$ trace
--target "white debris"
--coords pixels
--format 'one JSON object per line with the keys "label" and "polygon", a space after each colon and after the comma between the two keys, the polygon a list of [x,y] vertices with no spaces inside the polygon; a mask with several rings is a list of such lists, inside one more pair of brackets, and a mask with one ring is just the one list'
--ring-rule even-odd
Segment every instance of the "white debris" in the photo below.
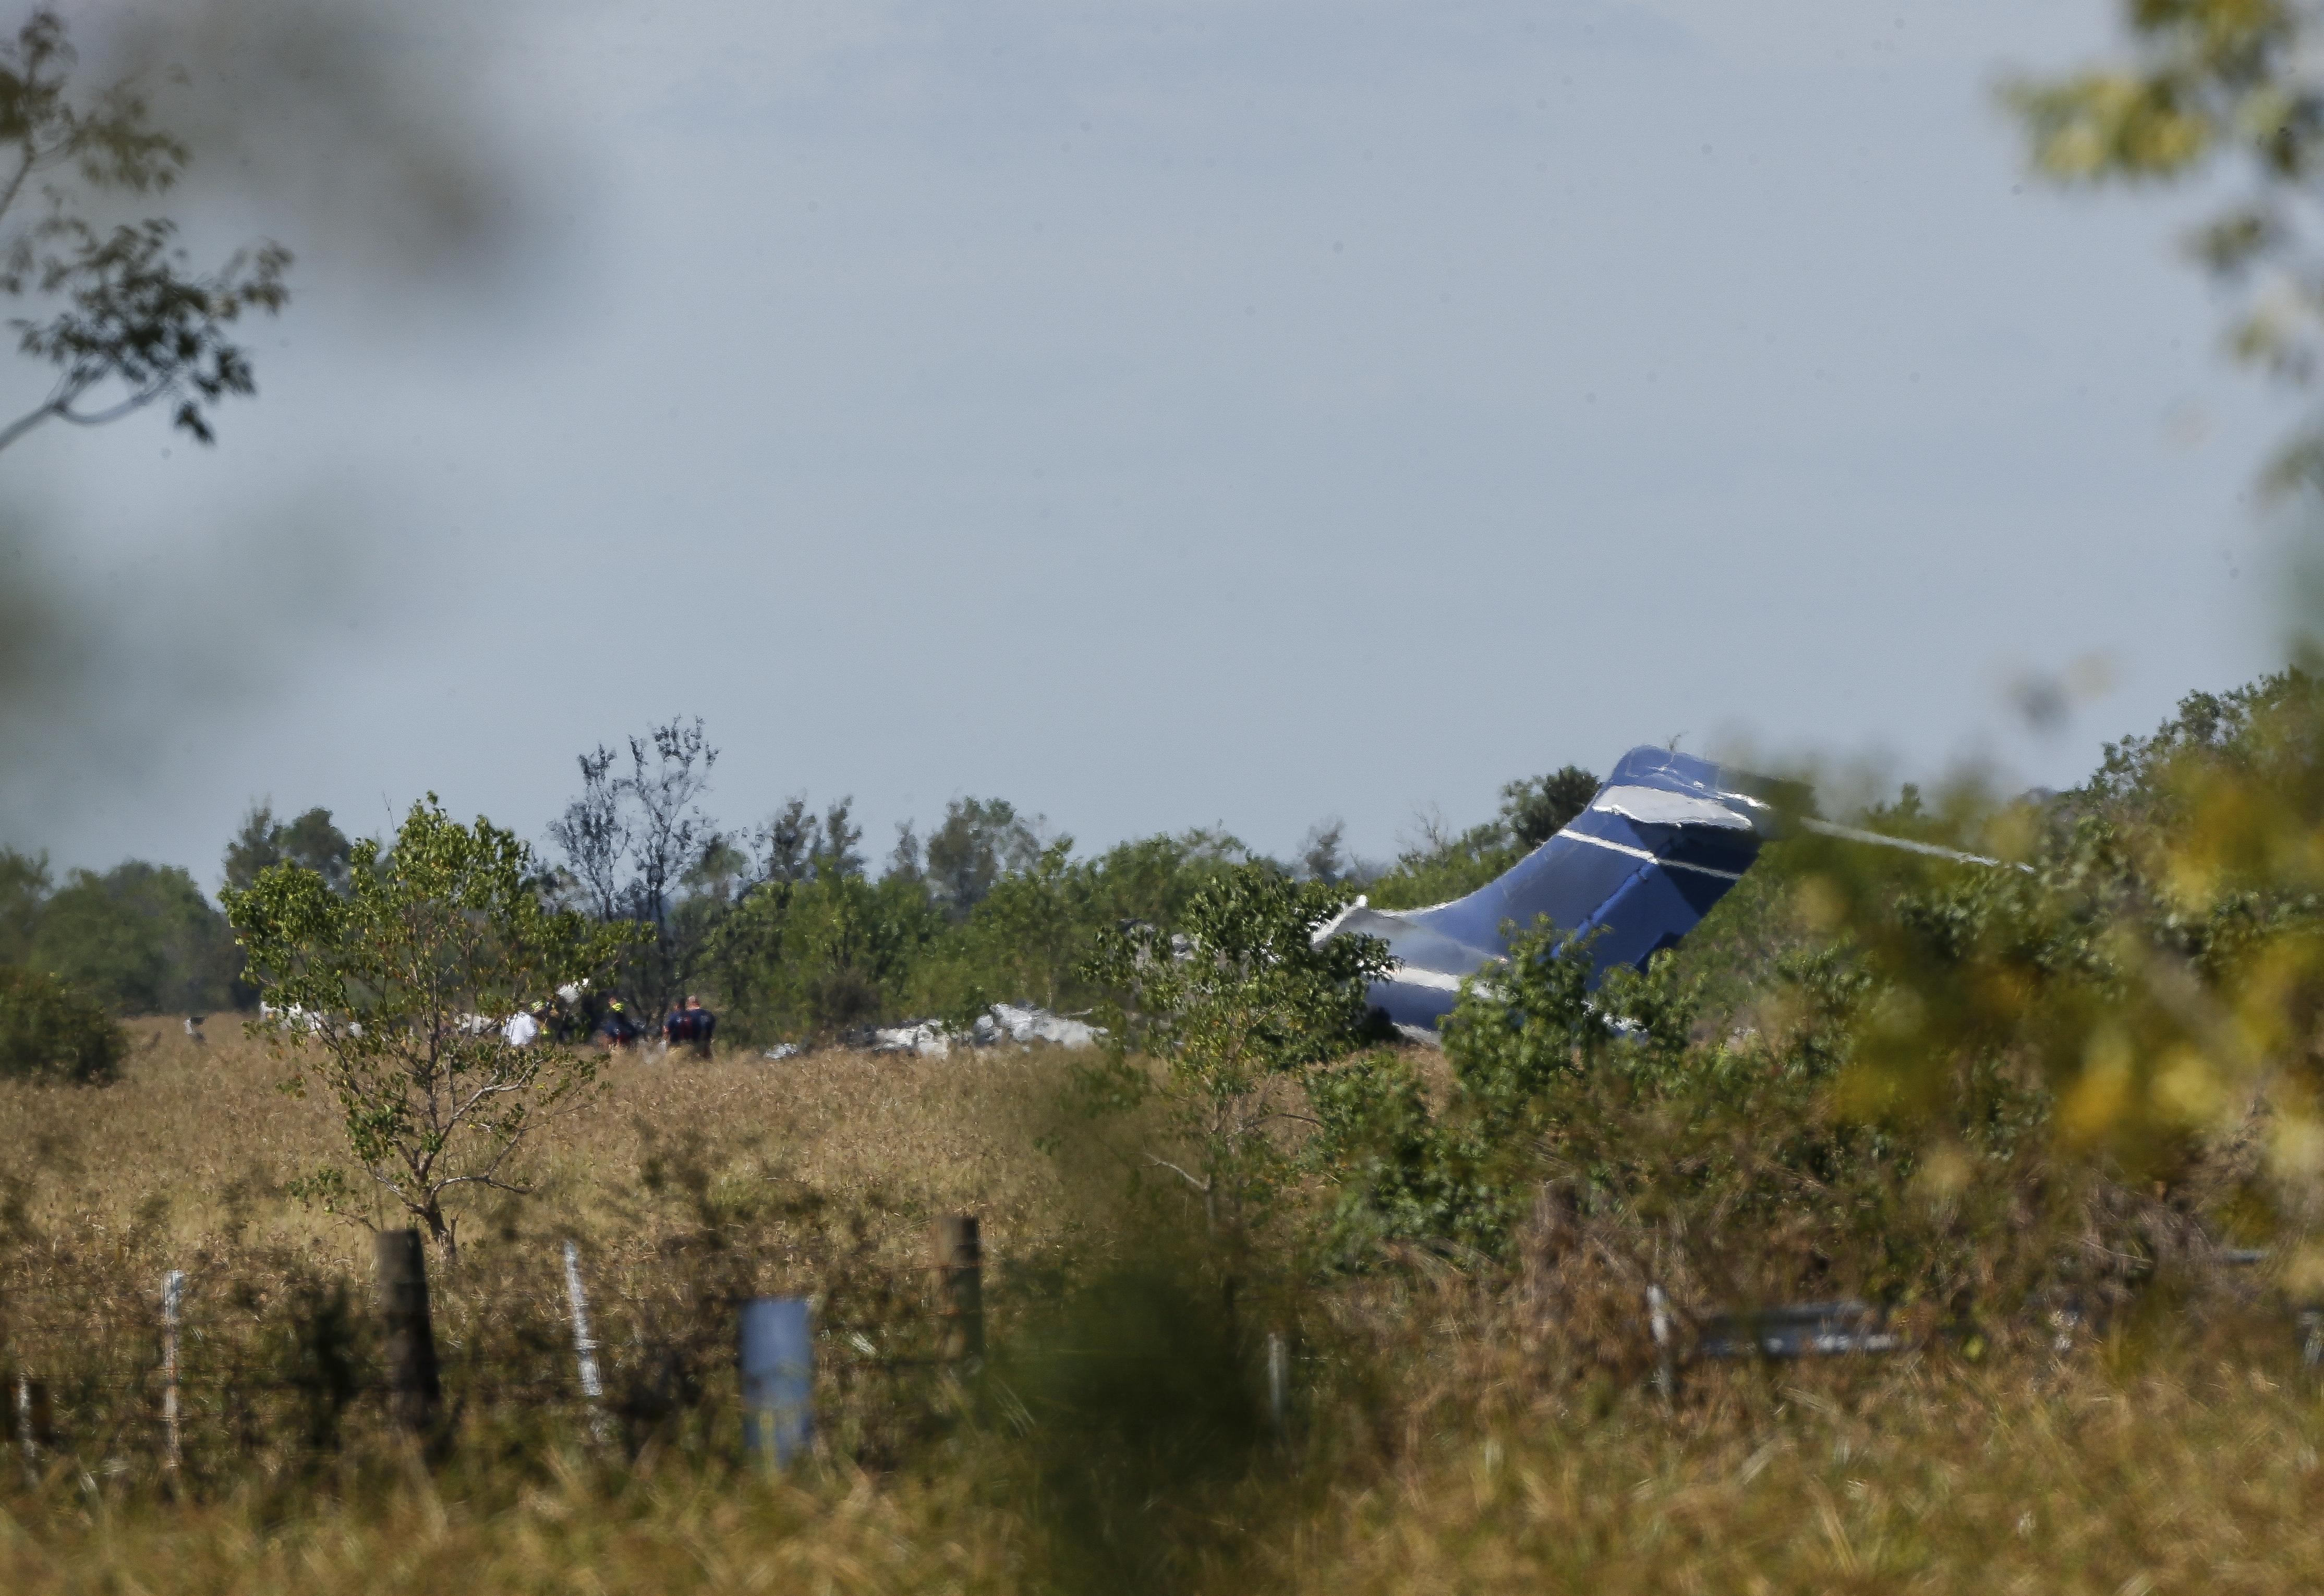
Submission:
{"label": "white debris", "polygon": [[1038,1042],[1075,1049],[1093,1047],[1105,1031],[1081,1019],[1031,1007],[996,1003],[989,1012],[977,1017],[969,1034],[962,1037],[935,1019],[863,1030],[846,1038],[850,1044],[874,1052],[905,1052],[929,1057],[947,1057],[955,1046],[990,1047],[1004,1042],[1024,1045]]}
{"label": "white debris", "polygon": [[770,1060],[780,1060],[802,1056],[806,1050],[796,1043],[782,1043],[762,1051],[761,1057]]}
{"label": "white debris", "polygon": [[951,1042],[945,1028],[938,1022],[931,1020],[894,1028],[876,1028],[872,1030],[868,1050],[875,1052],[908,1052],[922,1056],[949,1056]]}
{"label": "white debris", "polygon": [[513,1047],[525,1047],[538,1039],[541,1031],[540,1026],[530,1012],[520,1011],[510,1017],[501,1029],[504,1040]]}
{"label": "white debris", "polygon": [[975,1028],[975,1040],[983,1045],[1004,1038],[1020,1044],[1040,1041],[1073,1049],[1093,1047],[1102,1032],[1081,1019],[1058,1015],[1041,1009],[996,1003],[989,1014],[979,1017]]}
{"label": "white debris", "polygon": [[[262,1001],[260,1006],[261,1019],[272,1022],[278,1029],[310,1034],[320,1034],[326,1028],[326,1016],[297,1004],[280,1006]],[[348,1021],[343,1027],[346,1035],[359,1038],[363,1033],[360,1022]]]}

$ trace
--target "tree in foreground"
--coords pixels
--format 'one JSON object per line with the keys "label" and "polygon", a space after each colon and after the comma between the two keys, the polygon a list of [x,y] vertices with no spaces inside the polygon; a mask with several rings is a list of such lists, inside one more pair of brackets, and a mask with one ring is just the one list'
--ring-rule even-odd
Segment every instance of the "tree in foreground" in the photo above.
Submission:
{"label": "tree in foreground", "polygon": [[[456,1247],[456,1221],[446,1200],[465,1188],[523,1192],[511,1160],[542,1118],[584,1102],[596,1075],[595,1056],[542,1038],[522,1048],[505,1041],[498,1020],[550,997],[560,984],[602,974],[636,934],[629,924],[595,925],[576,911],[548,909],[531,886],[534,862],[522,840],[480,817],[472,828],[451,819],[432,795],[410,811],[383,862],[376,840],[355,843],[344,895],[320,872],[287,862],[265,868],[250,888],[221,894],[267,1008],[254,1026],[270,1034],[295,1060],[285,1089],[302,1096],[310,1074],[328,1088],[339,1107],[351,1156],[367,1177],[449,1252]],[[299,1191],[335,1212],[360,1213],[347,1176],[330,1167],[300,1183]]]}
{"label": "tree in foreground", "polygon": [[[1277,1133],[1281,1121],[1296,1116],[1294,1090],[1314,1067],[1343,1054],[1363,1038],[1370,1017],[1368,990],[1390,966],[1387,946],[1375,937],[1343,936],[1318,945],[1314,936],[1353,896],[1346,889],[1295,881],[1266,864],[1240,865],[1194,894],[1173,938],[1143,925],[1101,932],[1083,975],[1120,996],[1110,1015],[1113,1056],[1097,1082],[1110,1101],[1125,1108],[1158,1094],[1176,1148],[1145,1155],[1152,1166],[1170,1171],[1201,1195],[1209,1224],[1230,1241],[1247,1232],[1290,1169]],[[1149,1055],[1163,1066],[1158,1081],[1134,1065],[1132,1053]]]}

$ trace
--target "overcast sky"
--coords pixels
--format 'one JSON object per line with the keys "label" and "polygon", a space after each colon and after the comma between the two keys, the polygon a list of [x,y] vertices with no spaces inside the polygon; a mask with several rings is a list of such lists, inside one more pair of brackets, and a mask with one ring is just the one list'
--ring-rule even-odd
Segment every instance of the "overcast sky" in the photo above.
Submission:
{"label": "overcast sky", "polygon": [[[1003,795],[1089,844],[1211,822],[1277,852],[1335,813],[1365,853],[1388,854],[1422,806],[1482,819],[1505,780],[1651,743],[1888,761],[1908,777],[1983,758],[2019,782],[2074,780],[2107,737],[2153,725],[2187,689],[2234,685],[2280,658],[2275,556],[2247,497],[2257,460],[2293,414],[2219,355],[2220,306],[2172,247],[2184,200],[2069,198],[2031,183],[1991,90],[2003,69],[2083,60],[2113,37],[2098,0],[1958,0],[1898,8],[1848,0],[1558,0],[1395,5],[1342,0],[624,5],[501,0],[462,25],[383,37],[411,60],[483,64],[523,239],[462,281],[382,283],[355,235],[255,194],[204,220],[217,237],[270,232],[300,251],[294,306],[256,345],[262,397],[225,410],[215,450],[189,447],[152,415],[100,432],[40,434],[0,461],[5,489],[48,540],[96,674],[69,715],[11,727],[0,839],[78,865],[158,857],[215,881],[222,841],[254,797],[375,831],[423,790],[537,836],[573,789],[577,750],[697,713],[720,745],[716,812],[746,824],[793,792],[854,796],[874,845],[959,795]],[[2103,659],[2112,688],[2047,734],[2024,727],[2010,684]]]}

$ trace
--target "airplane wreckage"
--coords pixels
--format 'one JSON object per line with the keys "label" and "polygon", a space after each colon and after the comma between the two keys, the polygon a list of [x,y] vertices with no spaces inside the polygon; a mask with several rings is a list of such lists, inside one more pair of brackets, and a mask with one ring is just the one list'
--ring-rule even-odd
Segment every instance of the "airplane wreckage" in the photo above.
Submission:
{"label": "airplane wreckage", "polygon": [[1754,775],[1670,750],[1642,746],[1626,753],[1582,813],[1498,879],[1464,897],[1422,909],[1394,910],[1369,908],[1361,899],[1316,932],[1316,942],[1344,935],[1368,935],[1385,942],[1395,964],[1370,992],[1373,1002],[1406,1037],[1434,1043],[1440,1020],[1454,1007],[1462,980],[1507,958],[1503,926],[1531,927],[1542,918],[1587,942],[1597,973],[1621,963],[1642,968],[1653,954],[1679,943],[1751,866],[1763,842],[1803,831],[1991,867],[1998,861],[1831,824],[1805,815],[1809,792],[1802,785]]}

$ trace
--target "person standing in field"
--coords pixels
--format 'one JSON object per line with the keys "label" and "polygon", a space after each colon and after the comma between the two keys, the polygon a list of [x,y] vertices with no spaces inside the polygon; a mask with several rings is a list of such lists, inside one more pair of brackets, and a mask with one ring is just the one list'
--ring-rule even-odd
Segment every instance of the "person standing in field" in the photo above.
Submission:
{"label": "person standing in field", "polygon": [[635,1041],[640,1030],[621,1001],[617,998],[610,1002],[596,1030],[609,1048],[614,1050],[625,1049]]}
{"label": "person standing in field", "polygon": [[706,1060],[712,1056],[712,1042],[715,1023],[715,1014],[703,1007],[697,996],[690,994],[686,998],[686,1006],[680,1018],[683,1022],[682,1037],[692,1044],[698,1056]]}

